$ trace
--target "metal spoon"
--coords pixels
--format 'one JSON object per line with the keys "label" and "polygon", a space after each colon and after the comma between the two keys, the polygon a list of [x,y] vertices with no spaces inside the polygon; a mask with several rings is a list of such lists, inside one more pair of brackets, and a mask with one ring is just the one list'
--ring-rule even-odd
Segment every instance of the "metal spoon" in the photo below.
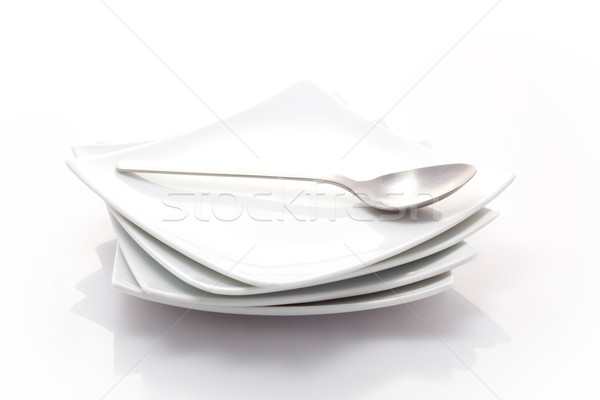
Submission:
{"label": "metal spoon", "polygon": [[240,170],[234,170],[202,168],[191,166],[176,166],[172,164],[133,160],[125,160],[117,162],[116,169],[120,172],[126,172],[233,177],[277,179],[311,181],[336,185],[350,192],[366,204],[377,209],[393,211],[427,206],[445,198],[459,189],[469,181],[476,173],[476,168],[468,164],[447,164],[431,166],[387,174],[370,180],[359,181],[337,174],[319,174],[288,170],[284,168],[277,168],[276,173],[271,169],[256,168]]}

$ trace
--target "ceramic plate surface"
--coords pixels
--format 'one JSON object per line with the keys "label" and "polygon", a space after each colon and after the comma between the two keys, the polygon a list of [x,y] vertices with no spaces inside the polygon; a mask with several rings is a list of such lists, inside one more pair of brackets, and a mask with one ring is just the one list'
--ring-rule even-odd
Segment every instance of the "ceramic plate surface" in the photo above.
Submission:
{"label": "ceramic plate surface", "polygon": [[[196,262],[157,240],[115,212],[109,209],[109,213],[126,233],[128,239],[132,239],[152,258],[181,280],[201,290],[213,293],[228,295],[249,295],[274,292],[285,290],[277,287],[255,287],[225,276]],[[472,216],[445,232],[417,246],[390,258],[352,272],[330,278],[318,284],[348,279],[385,270],[418,260],[441,251],[462,241],[489,223],[499,214],[495,211],[484,208]],[[121,249],[125,251],[125,245]]]}
{"label": "ceramic plate surface", "polygon": [[[334,171],[358,179],[365,179],[395,171],[449,162],[435,153],[403,139],[381,127],[375,127],[312,85],[300,84],[265,102],[225,120],[228,128],[218,123],[191,133],[101,155],[68,161],[70,168],[111,207],[158,240],[213,270],[254,286],[283,288],[309,284],[356,270],[407,250],[449,229],[476,212],[497,195],[513,180],[513,174],[483,169],[463,188],[448,198],[415,214],[389,214],[358,205],[353,196],[331,185],[283,181],[139,175],[118,173],[114,167],[119,160],[132,159],[210,165],[269,165],[308,166],[316,170]],[[360,139],[359,144],[347,152]]]}
{"label": "ceramic plate surface", "polygon": [[[278,288],[254,287],[227,277],[197,263],[158,241],[125,219],[113,210],[109,210],[118,220],[129,236],[152,257],[180,279],[199,289],[213,293],[229,295],[248,295],[262,293],[268,293],[283,290]],[[346,279],[384,270],[391,267],[396,267],[423,258],[452,246],[467,238],[497,217],[498,212],[484,208],[449,230],[407,251],[372,265],[367,268],[362,268],[353,272],[331,278],[322,283],[331,282]],[[77,157],[98,155],[134,147],[145,143],[144,142],[124,144],[97,144],[77,146],[73,146],[73,152]],[[431,149],[431,143],[426,141],[418,144]]]}
{"label": "ceramic plate surface", "polygon": [[100,155],[104,155],[113,152],[132,148],[150,142],[134,142],[136,143],[112,144],[104,143],[100,143],[85,145],[78,145],[72,146],[72,151],[75,157],[86,157]]}
{"label": "ceramic plate surface", "polygon": [[162,297],[170,301],[193,304],[220,306],[266,306],[312,302],[348,297],[383,291],[389,288],[396,288],[430,278],[455,268],[471,260],[476,254],[475,250],[463,242],[430,256],[399,267],[391,268],[381,272],[327,284],[274,293],[245,296],[231,296],[209,293],[188,285],[166,270],[139,247],[113,218],[114,229],[117,235],[119,246],[134,276],[144,292],[157,298]]}
{"label": "ceramic plate surface", "polygon": [[319,302],[290,305],[261,307],[257,306],[241,307],[213,306],[195,303],[182,303],[169,300],[168,296],[157,297],[144,292],[135,279],[119,247],[117,247],[113,275],[113,285],[124,292],[145,300],[190,309],[213,312],[235,314],[282,316],[313,315],[352,312],[387,307],[411,302],[431,296],[451,288],[453,282],[451,272],[447,272],[425,280],[398,288],[393,288],[380,292],[347,298]]}
{"label": "ceramic plate surface", "polygon": [[[283,290],[278,288],[272,288],[254,287],[227,277],[191,260],[155,239],[126,220],[112,209],[111,211],[118,219],[128,235],[134,238],[135,242],[151,256],[179,278],[197,288],[212,293],[231,295],[248,295],[262,293],[268,293]],[[497,217],[497,212],[484,208],[458,225],[439,235],[407,251],[380,262],[344,275],[333,277],[322,283],[337,281],[383,270],[391,267],[395,267],[425,257],[454,245],[467,238]],[[73,146],[73,154],[78,157],[93,156],[134,147],[146,142],[121,144],[97,144]],[[428,141],[419,141],[420,145],[430,149],[433,145]]]}

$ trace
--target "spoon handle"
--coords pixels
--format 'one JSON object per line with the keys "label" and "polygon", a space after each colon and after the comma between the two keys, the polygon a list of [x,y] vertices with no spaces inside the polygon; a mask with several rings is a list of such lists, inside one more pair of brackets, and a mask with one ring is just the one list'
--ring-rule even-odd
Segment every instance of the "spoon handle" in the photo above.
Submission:
{"label": "spoon handle", "polygon": [[235,168],[227,167],[219,167],[217,171],[206,166],[180,165],[169,163],[139,160],[122,160],[116,163],[116,169],[120,172],[127,172],[184,175],[212,176],[231,177],[297,180],[334,184],[350,191],[349,185],[351,185],[350,179],[340,175],[326,175],[305,171],[292,170],[288,168],[278,166],[276,170],[272,168],[260,166],[244,167]]}

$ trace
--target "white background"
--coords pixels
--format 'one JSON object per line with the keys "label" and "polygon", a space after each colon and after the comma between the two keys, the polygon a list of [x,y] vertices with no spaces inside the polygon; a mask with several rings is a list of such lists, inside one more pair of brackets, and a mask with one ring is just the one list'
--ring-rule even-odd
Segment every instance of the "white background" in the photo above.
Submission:
{"label": "white background", "polygon": [[[0,243],[2,254],[1,398],[49,398],[168,399],[209,398],[318,398],[379,399],[383,398],[506,399],[598,397],[600,277],[597,154],[600,123],[600,27],[595,2],[501,1],[385,118],[392,129],[417,139],[430,138],[437,148],[480,166],[516,171],[518,179],[490,206],[502,212],[498,220],[468,241],[481,252],[477,259],[455,271],[455,289],[412,305],[431,330],[404,306],[332,316],[289,318],[247,317],[192,312],[152,348],[184,310],[144,302],[118,293],[108,284],[115,243],[103,203],[64,166],[72,144],[145,140],[187,132],[217,120],[163,64],[98,0],[45,2],[3,2],[0,6]],[[311,80],[328,90],[336,90],[357,112],[376,120],[389,110],[493,5],[493,1],[357,2],[112,2],[106,4],[219,116],[225,117],[266,98],[301,80]]]}

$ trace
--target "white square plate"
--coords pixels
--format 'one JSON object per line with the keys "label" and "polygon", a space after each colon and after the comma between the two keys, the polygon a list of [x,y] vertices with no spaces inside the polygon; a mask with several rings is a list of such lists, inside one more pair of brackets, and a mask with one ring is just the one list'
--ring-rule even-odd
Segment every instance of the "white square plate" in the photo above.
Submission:
{"label": "white square plate", "polygon": [[[112,216],[113,223],[118,223],[121,227],[116,227],[117,235],[126,235],[126,239],[121,240],[121,250],[127,254],[128,243],[132,238],[140,248],[174,275],[190,285],[207,292],[226,295],[250,295],[264,293],[270,293],[285,290],[277,287],[261,287],[251,286],[227,277],[188,258],[157,240],[109,208],[109,212]],[[452,228],[419,245],[397,255],[364,268],[359,269],[347,274],[333,277],[320,284],[348,279],[381,271],[415,261],[446,249],[460,242],[479,230],[497,217],[498,212],[484,208]],[[144,143],[131,143],[129,144],[101,144],[77,146],[73,147],[73,152],[77,157],[103,154],[136,146]],[[412,271],[412,282],[416,281],[416,277]],[[153,290],[151,287],[146,287],[147,291]],[[419,279],[424,279],[422,272]],[[117,232],[122,228],[123,232]],[[430,144],[426,147],[431,148]]]}
{"label": "white square plate", "polygon": [[[372,123],[358,116],[311,84],[304,82],[258,105],[225,120],[231,131],[218,123],[191,133],[89,158],[68,160],[69,167],[111,207],[158,240],[198,262],[222,274],[254,286],[284,288],[310,284],[353,271],[403,252],[443,232],[472,215],[502,191],[514,178],[513,174],[499,171],[480,170],[472,180],[455,194],[431,207],[419,210],[417,215],[394,216],[364,207],[356,207],[356,199],[334,186],[261,180],[192,178],[146,177],[118,173],[114,166],[119,160],[132,159],[192,163],[197,160],[214,165],[223,164],[283,163],[299,166],[309,164],[316,169],[325,168],[360,180],[394,171],[449,162],[435,153],[403,139],[381,127],[376,127],[343,159],[343,154],[372,128]],[[261,157],[258,162],[252,151]],[[233,198],[235,203],[224,201]]]}

